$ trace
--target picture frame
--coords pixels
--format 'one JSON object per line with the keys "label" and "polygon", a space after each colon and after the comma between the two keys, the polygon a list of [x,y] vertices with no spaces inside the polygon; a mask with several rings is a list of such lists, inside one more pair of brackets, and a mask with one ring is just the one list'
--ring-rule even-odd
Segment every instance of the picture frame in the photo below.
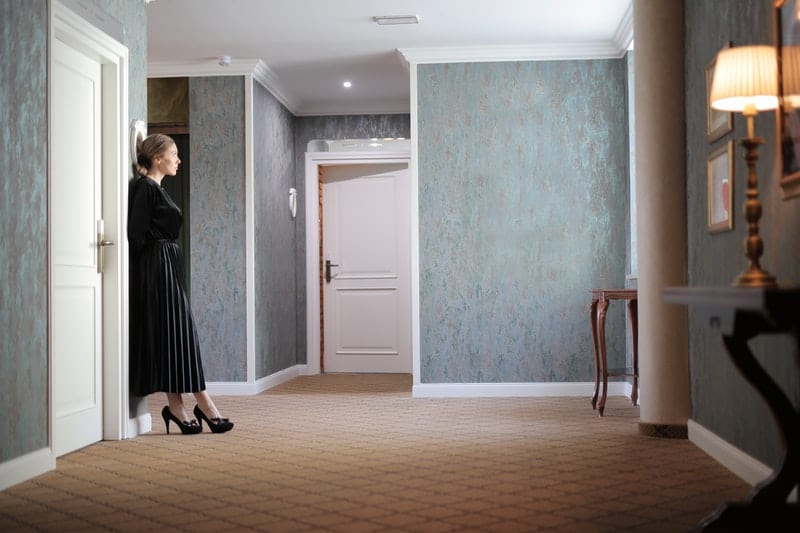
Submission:
{"label": "picture frame", "polygon": [[734,152],[733,141],[729,140],[726,144],[715,150],[709,155],[707,167],[708,181],[707,191],[708,203],[708,232],[715,233],[733,230],[733,195],[734,183],[733,162]]}
{"label": "picture frame", "polygon": [[778,86],[780,103],[776,122],[780,141],[779,160],[779,179],[784,199],[800,196],[800,82],[796,75],[800,66],[800,22],[797,17],[800,7],[798,0],[774,0],[776,27],[776,48],[778,59]]}
{"label": "picture frame", "polygon": [[[717,55],[708,63],[705,70],[706,90],[707,126],[707,139],[710,144],[715,141],[732,130],[733,126],[733,113],[712,109],[710,97],[714,71]],[[729,41],[723,49],[731,47],[732,43]]]}

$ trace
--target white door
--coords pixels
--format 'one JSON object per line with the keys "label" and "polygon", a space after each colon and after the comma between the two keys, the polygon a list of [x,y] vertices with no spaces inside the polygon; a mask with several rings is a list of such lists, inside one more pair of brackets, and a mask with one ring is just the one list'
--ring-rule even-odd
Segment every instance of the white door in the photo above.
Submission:
{"label": "white door", "polygon": [[101,218],[101,64],[56,39],[53,42],[51,164],[51,263],[52,305],[53,452],[59,456],[102,439],[102,280],[98,270],[98,222]]}
{"label": "white door", "polygon": [[322,167],[323,315],[323,366],[325,372],[411,373],[410,268],[409,171],[407,163],[397,164],[359,164]]}

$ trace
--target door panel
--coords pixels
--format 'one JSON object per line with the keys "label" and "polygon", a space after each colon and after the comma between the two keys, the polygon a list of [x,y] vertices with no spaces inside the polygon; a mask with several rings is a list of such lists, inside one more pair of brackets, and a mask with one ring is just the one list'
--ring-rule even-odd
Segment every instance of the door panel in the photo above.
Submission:
{"label": "door panel", "polygon": [[101,214],[101,64],[55,39],[53,49],[51,175],[51,239],[53,416],[53,445],[55,454],[59,456],[102,439],[102,279],[97,270],[97,229]]}
{"label": "door panel", "polygon": [[332,280],[324,283],[323,296],[324,333],[323,348],[324,368],[326,372],[411,372],[410,327],[410,259],[408,255],[410,233],[409,210],[409,172],[407,164],[359,164],[324,167],[322,191],[323,205],[323,258],[338,266],[331,268]]}

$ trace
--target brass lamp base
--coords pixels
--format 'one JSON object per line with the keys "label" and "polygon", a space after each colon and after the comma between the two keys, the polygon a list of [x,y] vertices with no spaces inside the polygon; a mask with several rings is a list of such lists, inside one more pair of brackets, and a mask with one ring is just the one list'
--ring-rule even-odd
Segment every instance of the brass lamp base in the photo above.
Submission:
{"label": "brass lamp base", "polygon": [[759,219],[761,218],[762,210],[758,192],[758,181],[755,168],[758,157],[758,146],[764,143],[764,139],[752,136],[752,116],[747,114],[749,137],[740,141],[746,150],[745,157],[748,167],[747,198],[744,204],[744,212],[748,225],[748,234],[744,241],[744,245],[749,264],[749,268],[737,277],[733,284],[737,286],[760,287],[777,287],[776,278],[761,268],[759,260],[763,253],[763,241],[759,234]]}
{"label": "brass lamp base", "polygon": [[775,277],[762,270],[750,270],[739,275],[734,282],[734,285],[738,286],[757,287],[777,287],[777,282]]}

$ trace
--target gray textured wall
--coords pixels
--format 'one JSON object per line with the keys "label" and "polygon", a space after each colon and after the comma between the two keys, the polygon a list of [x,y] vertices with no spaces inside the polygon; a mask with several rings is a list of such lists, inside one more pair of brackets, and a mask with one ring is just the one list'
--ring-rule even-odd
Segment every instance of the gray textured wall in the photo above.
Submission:
{"label": "gray textured wall", "polygon": [[406,114],[395,114],[391,115],[357,115],[296,117],[294,125],[295,131],[294,143],[296,186],[298,193],[298,205],[296,229],[296,245],[297,327],[297,363],[306,363],[306,300],[305,209],[304,201],[305,193],[305,156],[308,142],[315,139],[326,139],[330,140],[396,137],[410,138],[410,117]]}
{"label": "gray textured wall", "polygon": [[263,377],[295,365],[297,360],[296,261],[296,221],[291,218],[288,207],[288,192],[295,184],[294,134],[293,115],[259,83],[253,83],[253,89],[255,241],[255,323],[256,379]]}
{"label": "gray textured wall", "polygon": [[245,141],[244,76],[225,76],[218,77],[190,78],[190,150],[191,158],[190,197],[192,218],[190,231],[191,245],[191,267],[192,309],[196,318],[206,379],[210,381],[246,381],[246,289],[245,266]]}
{"label": "gray textured wall", "polygon": [[[48,13],[46,0],[0,0],[0,118],[4,126],[0,131],[0,166],[4,169],[0,199],[0,225],[3,229],[0,245],[0,387],[3,410],[7,415],[0,418],[0,463],[47,446],[48,375],[47,362],[47,257],[42,238],[47,234],[47,127],[46,107]],[[86,4],[125,23],[125,44],[129,50],[129,117],[144,117],[146,106],[146,20],[143,2],[89,0]]]}
{"label": "gray textured wall", "polygon": [[[709,145],[706,135],[705,67],[729,40],[736,46],[751,44],[774,44],[772,2],[723,2],[712,0],[694,0],[685,4],[687,168],[688,280],[692,286],[727,285],[747,266],[742,243],[747,231],[741,207],[745,198],[746,172],[742,148],[735,144],[734,185],[734,231],[711,235],[707,230],[707,157],[712,151],[730,141],[746,136],[746,121],[739,115],[734,117],[734,131]],[[692,419],[751,455],[773,466],[778,464],[782,449],[772,417],[764,403],[740,375],[726,356],[719,334],[707,328],[690,308],[689,319],[689,340]],[[756,134],[768,140],[760,149],[758,168],[760,196],[764,210],[760,226],[765,248],[761,266],[776,275],[780,284],[797,284],[800,279],[800,198],[783,202],[775,177],[778,169],[776,126],[773,112],[759,114],[755,121]],[[770,355],[761,359],[787,392],[797,408],[800,403],[800,373],[795,359],[797,349],[784,338],[760,338],[750,343],[755,352]]]}
{"label": "gray textured wall", "polygon": [[[598,286],[623,287],[626,270],[626,206],[628,189],[626,87],[626,61],[622,60],[422,65],[418,67],[421,382],[508,382],[591,381],[594,375],[588,315],[588,289]],[[624,334],[619,320],[609,321],[609,354],[624,354]]]}
{"label": "gray textured wall", "polygon": [[0,165],[4,170],[4,178],[0,184],[0,225],[3,229],[0,247],[0,384],[6,416],[0,417],[0,461],[4,461],[47,446],[47,251],[42,238],[47,232],[47,151],[46,88],[47,10],[44,0],[22,9],[23,1],[3,0],[0,4],[0,49],[5,57],[13,57],[17,60],[0,62],[0,119],[4,125],[0,130]]}

